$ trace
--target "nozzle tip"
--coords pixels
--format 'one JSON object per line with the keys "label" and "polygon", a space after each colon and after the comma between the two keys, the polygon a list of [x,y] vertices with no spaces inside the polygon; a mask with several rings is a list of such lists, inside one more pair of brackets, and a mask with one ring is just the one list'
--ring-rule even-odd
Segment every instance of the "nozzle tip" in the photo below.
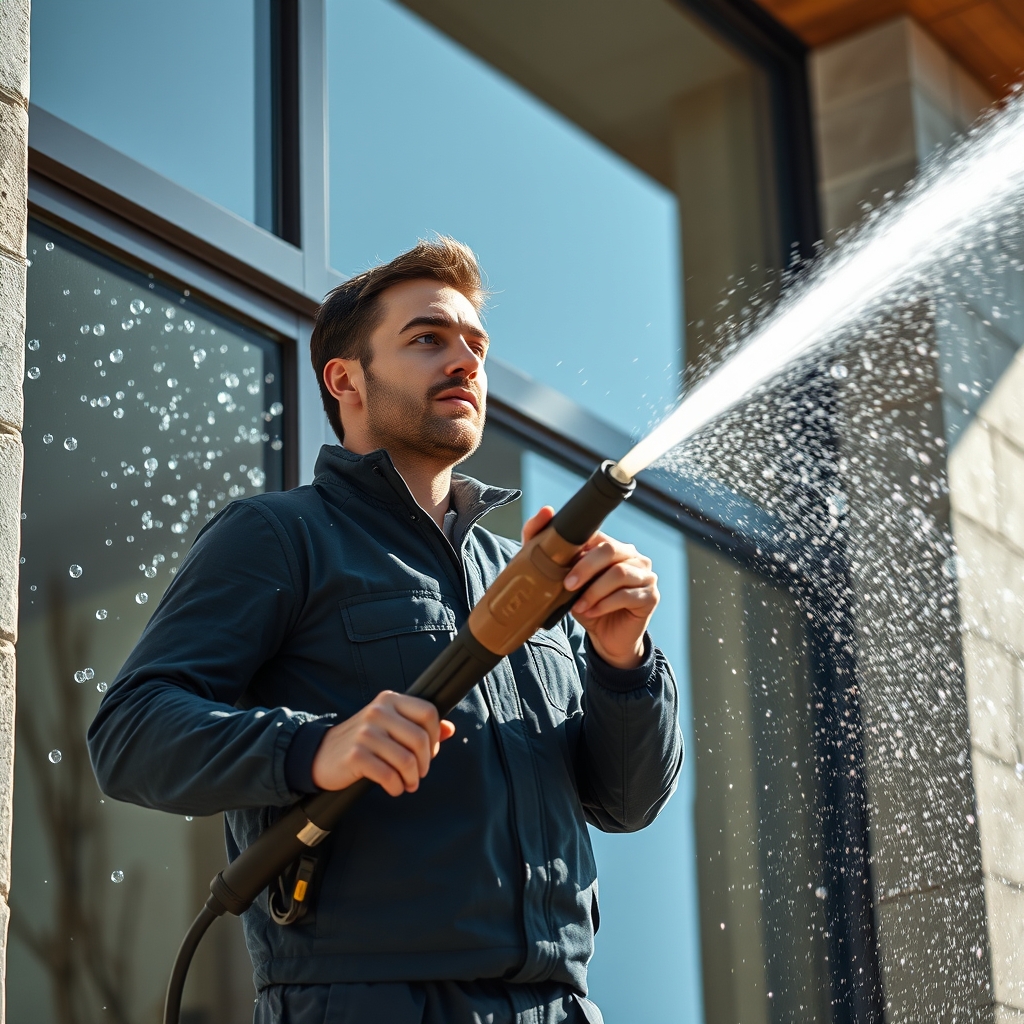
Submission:
{"label": "nozzle tip", "polygon": [[619,484],[627,485],[632,482],[632,478],[621,469],[618,463],[616,463],[609,466],[608,471],[609,475],[613,477]]}

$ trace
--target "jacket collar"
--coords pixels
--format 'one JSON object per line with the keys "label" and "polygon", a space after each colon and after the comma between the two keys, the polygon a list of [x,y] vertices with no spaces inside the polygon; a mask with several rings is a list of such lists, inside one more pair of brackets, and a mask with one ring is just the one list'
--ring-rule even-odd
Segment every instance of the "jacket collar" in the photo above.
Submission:
{"label": "jacket collar", "polygon": [[[399,507],[409,511],[421,511],[404,480],[395,468],[386,450],[382,449],[363,455],[353,453],[338,445],[323,445],[315,465],[313,485],[338,486],[359,491],[378,502]],[[486,513],[519,497],[521,491],[487,485],[471,477],[455,473],[452,478],[451,502],[458,515],[452,546],[457,550],[473,525]]]}

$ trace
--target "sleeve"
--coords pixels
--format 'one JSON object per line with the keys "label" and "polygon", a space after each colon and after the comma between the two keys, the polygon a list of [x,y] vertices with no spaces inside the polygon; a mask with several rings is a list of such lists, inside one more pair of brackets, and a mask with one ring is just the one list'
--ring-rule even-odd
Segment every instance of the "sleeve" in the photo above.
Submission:
{"label": "sleeve", "polygon": [[576,772],[581,800],[588,822],[605,832],[633,832],[650,825],[675,790],[683,759],[683,741],[678,722],[678,695],[675,677],[667,659],[645,634],[645,657],[640,665],[632,669],[618,669],[608,664],[595,651],[588,649],[583,628],[569,617],[569,640],[583,669],[584,685],[583,706],[584,712],[576,758]]}
{"label": "sleeve", "polygon": [[100,788],[110,797],[174,813],[206,815],[233,808],[288,804],[300,795],[289,786],[285,762],[294,735],[311,716],[284,707],[239,709],[235,705],[260,667],[277,652],[301,610],[305,588],[294,551],[273,513],[253,503],[232,503],[200,534],[113,684],[106,693],[87,735],[91,759]]}

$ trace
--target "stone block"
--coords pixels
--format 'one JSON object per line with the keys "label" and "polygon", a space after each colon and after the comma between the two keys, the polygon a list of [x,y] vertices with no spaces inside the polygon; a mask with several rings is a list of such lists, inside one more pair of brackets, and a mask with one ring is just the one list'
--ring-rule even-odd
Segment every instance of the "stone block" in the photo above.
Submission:
{"label": "stone block", "polygon": [[1018,775],[1016,768],[976,752],[973,761],[978,820],[981,839],[983,869],[986,875],[998,877],[1019,884],[1024,884],[1024,775]]}
{"label": "stone block", "polygon": [[23,449],[19,435],[0,434],[0,637],[14,641],[17,633],[18,589],[20,543]]}
{"label": "stone block", "polygon": [[901,17],[884,23],[859,34],[813,51],[811,57],[811,77],[816,106],[819,113],[824,113],[828,108],[897,83],[910,81],[910,70],[907,31],[908,19]]}
{"label": "stone block", "polygon": [[26,266],[21,262],[0,252],[0,422],[20,430],[23,420],[23,387],[24,370]]}
{"label": "stone block", "polygon": [[962,647],[967,689],[971,736],[974,747],[1007,764],[1015,764],[1020,758],[1019,742],[1020,738],[1019,706],[1020,696],[1018,672],[1019,667],[1013,656],[1000,646],[982,638],[973,632],[967,631],[962,636]]}
{"label": "stone block", "polygon": [[962,130],[968,128],[987,110],[993,107],[995,99],[982,84],[953,60],[952,65],[952,83],[958,118]]}
{"label": "stone block", "polygon": [[996,879],[988,878],[985,885],[986,900],[989,918],[989,934],[991,945],[992,973],[995,999],[1000,1004],[1018,1009],[1024,1009],[1024,890]]}
{"label": "stone block", "polygon": [[905,81],[866,95],[855,103],[835,108],[819,120],[821,177],[826,186],[873,170],[917,160],[912,94]]}
{"label": "stone block", "polygon": [[29,60],[30,0],[4,0],[2,14],[0,18],[0,91],[27,105],[29,97]]}
{"label": "stone block", "polygon": [[905,1022],[978,1020],[990,1005],[991,995],[984,892],[980,878],[959,884],[882,902],[877,910],[883,977],[887,1006],[886,1020],[892,1024]]}
{"label": "stone block", "polygon": [[997,512],[997,479],[993,461],[992,440],[989,429],[983,421],[975,419],[959,438],[956,445],[950,453],[947,465],[950,503],[953,510],[994,530],[998,529]]}
{"label": "stone block", "polygon": [[955,131],[957,110],[953,82],[953,61],[943,47],[926,31],[911,19],[906,19],[906,31],[910,76],[915,86],[926,94],[939,111],[949,120]]}
{"label": "stone block", "polygon": [[995,1006],[995,1011],[994,1024],[1024,1024],[1024,1011],[1015,1007],[997,1003]]}
{"label": "stone block", "polygon": [[821,195],[825,231],[831,242],[836,234],[858,224],[864,216],[862,206],[866,201],[872,208],[881,205],[885,195],[891,192],[898,193],[917,173],[917,156],[892,166],[867,170],[864,174],[833,184],[823,183]]}
{"label": "stone block", "polygon": [[952,515],[952,528],[958,552],[958,595],[962,624],[987,639],[1005,640],[1005,617],[999,604],[1002,600],[1001,587],[1002,568],[1008,553],[1006,545],[1001,543],[997,535],[954,511]]}
{"label": "stone block", "polygon": [[11,252],[24,255],[27,223],[27,160],[28,118],[27,111],[22,107],[0,102],[0,246]]}
{"label": "stone block", "polygon": [[[998,528],[1020,551],[1024,551],[1024,451],[1005,439],[1001,434],[995,433],[993,437],[993,456],[997,496]],[[1020,640],[1024,646],[1024,636]]]}
{"label": "stone block", "polygon": [[15,718],[15,651],[12,645],[5,641],[0,641],[0,900],[6,901],[10,891],[10,872]]}
{"label": "stone block", "polygon": [[914,133],[919,162],[923,166],[938,153],[946,149],[954,140],[958,133],[958,126],[952,115],[938,105],[929,93],[915,87],[912,91],[912,103],[914,114]]}
{"label": "stone block", "polygon": [[987,421],[1020,449],[1024,449],[1024,406],[1019,398],[1024,392],[1024,349],[1020,349],[1015,357],[1012,364],[1003,374],[985,402],[982,414]]}

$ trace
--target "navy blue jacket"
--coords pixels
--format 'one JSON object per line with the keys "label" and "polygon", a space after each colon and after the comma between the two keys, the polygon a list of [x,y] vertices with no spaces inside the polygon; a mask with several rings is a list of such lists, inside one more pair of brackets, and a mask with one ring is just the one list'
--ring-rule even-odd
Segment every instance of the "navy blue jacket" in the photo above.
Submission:
{"label": "navy blue jacket", "polygon": [[[204,815],[227,810],[228,855],[234,856],[307,789],[316,746],[331,723],[352,715],[383,689],[404,690],[438,653],[519,546],[478,526],[483,514],[517,495],[459,476],[452,485],[458,525],[450,542],[420,508],[383,450],[362,457],[325,445],[313,485],[232,502],[202,531],[103,702],[88,737],[99,785],[109,796],[178,814]],[[313,910],[296,924],[282,928],[269,919],[265,893],[243,917],[257,985],[494,978],[523,983],[562,982],[583,993],[598,918],[596,872],[586,821],[606,831],[635,831],[652,821],[675,787],[682,759],[675,680],[664,656],[647,641],[647,658],[637,670],[616,670],[586,649],[584,632],[569,616],[502,661],[450,715],[458,731],[443,747],[417,792],[392,798],[376,787],[324,844]]]}

